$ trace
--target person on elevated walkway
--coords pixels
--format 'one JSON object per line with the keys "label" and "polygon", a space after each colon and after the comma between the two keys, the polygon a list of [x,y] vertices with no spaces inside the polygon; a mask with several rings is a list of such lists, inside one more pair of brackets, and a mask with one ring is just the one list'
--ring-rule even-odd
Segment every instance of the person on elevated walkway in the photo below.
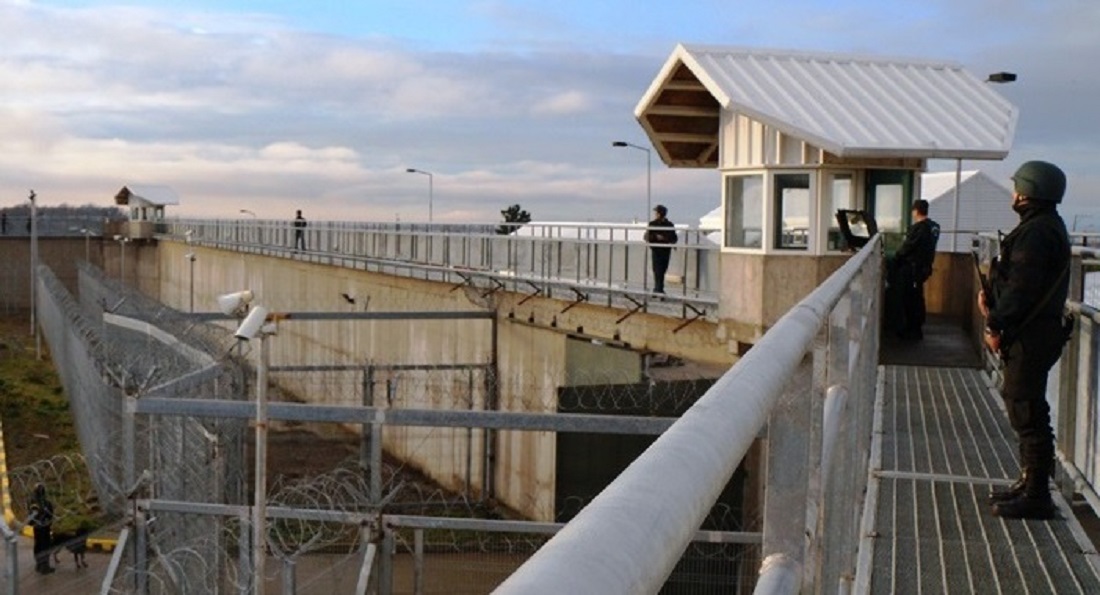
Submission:
{"label": "person on elevated walkway", "polygon": [[899,336],[904,340],[923,340],[923,328],[926,318],[926,307],[924,295],[924,285],[933,272],[933,264],[940,232],[940,225],[928,217],[929,202],[920,198],[912,204],[912,224],[907,233],[903,244],[897,251],[894,258],[894,265],[897,269],[895,278],[900,282],[900,295],[903,313],[903,319],[898,329]]}
{"label": "person on elevated walkway", "polygon": [[652,270],[654,277],[653,293],[665,294],[664,282],[666,274],[669,267],[672,249],[670,246],[677,243],[678,239],[674,224],[667,217],[668,209],[662,205],[658,205],[653,209],[654,219],[648,223],[648,229],[644,235],[644,240],[651,245]]}
{"label": "person on elevated walkway", "polygon": [[1049,519],[1057,516],[1049,488],[1049,480],[1054,468],[1055,445],[1046,390],[1048,372],[1060,356],[1068,335],[1063,324],[1063,306],[1068,294],[1070,245],[1065,225],[1057,210],[1066,190],[1066,176],[1056,165],[1040,161],[1029,161],[1020,166],[1013,177],[1014,187],[1012,207],[1020,216],[1020,223],[1002,240],[1000,254],[990,272],[993,296],[979,292],[978,305],[986,319],[985,344],[1004,361],[1002,394],[1010,423],[1018,437],[1021,473],[1017,481],[1007,490],[994,490],[990,495],[993,515],[1013,519]]}

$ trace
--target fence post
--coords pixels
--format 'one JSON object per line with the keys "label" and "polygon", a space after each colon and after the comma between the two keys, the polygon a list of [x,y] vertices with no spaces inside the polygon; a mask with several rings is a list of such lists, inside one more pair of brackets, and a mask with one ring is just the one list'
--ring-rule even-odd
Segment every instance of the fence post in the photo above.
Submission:
{"label": "fence post", "polygon": [[422,595],[424,587],[423,573],[424,573],[424,529],[414,529],[414,576],[413,585],[414,595]]}
{"label": "fence post", "polygon": [[382,546],[380,549],[378,595],[391,595],[393,592],[393,579],[395,546],[396,544],[393,529],[383,523],[382,528],[383,535],[382,540]]}
{"label": "fence post", "polygon": [[[1076,389],[1079,370],[1079,356],[1082,346],[1082,335],[1086,322],[1083,316],[1078,316],[1078,329],[1071,337],[1058,364],[1059,368],[1057,403],[1057,425],[1055,433],[1061,450],[1072,465],[1079,467],[1075,451],[1077,419]],[[1072,475],[1058,471],[1058,487],[1067,501],[1071,501],[1076,488]],[[1060,470],[1060,466],[1055,467]]]}
{"label": "fence post", "polygon": [[2,529],[5,546],[5,557],[7,564],[4,575],[6,586],[4,590],[7,595],[18,595],[19,574],[18,569],[18,535],[8,527],[7,522],[0,524],[0,529]]}
{"label": "fence post", "polygon": [[134,551],[135,561],[135,592],[139,595],[145,595],[148,591],[148,577],[147,573],[148,567],[148,530],[145,511],[139,507],[135,507],[135,547]]}
{"label": "fence post", "polygon": [[238,588],[240,595],[246,595],[250,593],[253,580],[253,568],[251,560],[253,550],[251,546],[251,529],[250,516],[248,510],[243,510],[238,518],[239,522],[238,541],[239,571]]}
{"label": "fence post", "polygon": [[[374,368],[372,364],[368,363],[363,370],[362,393],[362,406],[371,408],[374,404]],[[363,423],[361,431],[360,456],[360,468],[366,470],[370,464],[371,458],[372,428],[370,423]]]}
{"label": "fence post", "polygon": [[804,552],[806,544],[806,519],[795,512],[805,511],[810,490],[808,457],[810,452],[813,387],[813,358],[807,356],[795,372],[778,404],[772,412],[767,425],[762,555],[765,560],[782,558],[787,562],[782,567],[800,573],[805,559]]}
{"label": "fence post", "polygon": [[296,561],[292,558],[287,558],[283,559],[282,576],[282,595],[295,595],[296,591]]}

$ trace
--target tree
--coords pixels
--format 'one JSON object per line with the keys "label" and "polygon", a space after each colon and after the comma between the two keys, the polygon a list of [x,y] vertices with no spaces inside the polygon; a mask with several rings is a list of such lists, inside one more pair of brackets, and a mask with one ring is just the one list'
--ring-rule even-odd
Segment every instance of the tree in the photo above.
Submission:
{"label": "tree", "polygon": [[514,234],[522,225],[531,222],[531,216],[529,212],[522,209],[519,204],[514,204],[501,211],[505,223],[496,228],[496,233],[502,235]]}

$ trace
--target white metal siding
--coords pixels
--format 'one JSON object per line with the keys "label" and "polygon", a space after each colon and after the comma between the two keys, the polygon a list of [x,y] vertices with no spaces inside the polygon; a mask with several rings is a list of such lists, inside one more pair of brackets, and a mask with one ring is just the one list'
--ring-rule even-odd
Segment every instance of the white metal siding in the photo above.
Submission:
{"label": "white metal siding", "polygon": [[[1009,231],[1018,223],[1018,217],[1011,209],[1011,192],[982,172],[963,172],[960,189],[960,201],[958,229],[962,231],[955,248],[956,253],[970,251],[973,232]],[[921,197],[930,202],[929,216],[940,224],[943,230],[937,248],[940,252],[952,252],[952,226],[955,172],[938,172],[922,176],[924,187]]]}
{"label": "white metal siding", "polygon": [[[723,107],[803,140],[839,156],[1002,159],[1008,153],[1014,133],[1018,110],[986,84],[954,63],[887,59],[863,56],[799,52],[783,52],[719,47],[678,45],[668,63],[684,63]],[[638,105],[635,113],[641,118],[660,88],[654,85]]]}

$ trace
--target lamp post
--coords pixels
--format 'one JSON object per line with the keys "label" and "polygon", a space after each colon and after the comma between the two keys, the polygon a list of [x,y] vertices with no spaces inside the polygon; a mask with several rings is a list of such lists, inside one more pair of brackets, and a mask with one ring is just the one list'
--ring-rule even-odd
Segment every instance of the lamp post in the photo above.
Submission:
{"label": "lamp post", "polygon": [[38,237],[36,204],[36,194],[33,189],[29,191],[28,199],[30,203],[30,209],[31,217],[30,221],[31,261],[31,291],[30,295],[31,299],[31,333],[35,336],[36,344],[36,358],[41,360],[41,345],[37,322],[37,306],[36,302],[37,292],[37,267],[39,259],[38,250]]}
{"label": "lamp post", "polygon": [[406,173],[419,173],[428,177],[429,185],[429,196],[428,207],[429,213],[428,222],[432,224],[433,218],[433,173],[414,168],[407,168]]}
{"label": "lamp post", "polygon": [[[615,141],[611,143],[613,147],[621,147],[632,148],[646,153],[647,174],[646,183],[646,213],[642,220],[647,222],[647,232],[648,230],[648,218],[652,211],[652,195],[651,157],[653,152],[648,148],[624,141]],[[648,262],[649,252],[647,247],[644,256],[643,289],[648,292],[648,280],[649,264]]]}
{"label": "lamp post", "polygon": [[[956,158],[956,166],[954,192],[951,250],[953,254],[957,249],[959,230],[960,190],[961,182],[962,158]],[[1017,75],[1013,73],[1005,72],[997,72],[989,75],[985,82],[1002,84],[1016,81]]]}
{"label": "lamp post", "polygon": [[115,235],[114,240],[118,242],[120,246],[120,265],[119,269],[120,273],[119,277],[121,285],[125,287],[125,244],[131,240],[127,237],[124,237],[120,235]]}
{"label": "lamp post", "polygon": [[189,312],[194,314],[194,269],[196,258],[195,252],[188,252],[184,257],[189,263],[190,270],[189,283]]}

